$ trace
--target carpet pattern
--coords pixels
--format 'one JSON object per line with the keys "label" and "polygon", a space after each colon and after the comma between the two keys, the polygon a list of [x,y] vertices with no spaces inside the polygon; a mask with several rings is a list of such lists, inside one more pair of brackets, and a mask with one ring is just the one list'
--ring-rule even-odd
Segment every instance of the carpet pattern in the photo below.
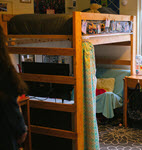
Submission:
{"label": "carpet pattern", "polygon": [[126,128],[126,129],[122,126],[103,125],[99,125],[99,129],[100,145],[100,150],[142,150],[142,130],[131,128]]}

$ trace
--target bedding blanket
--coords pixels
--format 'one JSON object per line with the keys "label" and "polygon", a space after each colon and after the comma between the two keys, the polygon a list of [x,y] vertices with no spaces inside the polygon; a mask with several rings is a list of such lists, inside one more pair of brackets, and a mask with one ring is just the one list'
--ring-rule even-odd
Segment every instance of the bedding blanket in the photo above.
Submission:
{"label": "bedding blanket", "polygon": [[97,96],[96,101],[96,111],[97,113],[101,113],[107,118],[113,118],[114,116],[114,109],[123,106],[123,95],[124,85],[123,80],[125,76],[129,76],[130,74],[130,70],[111,69],[99,68],[97,68],[96,78],[115,78],[114,92],[107,92]]}
{"label": "bedding blanket", "polygon": [[100,150],[99,145],[99,139],[97,122],[96,117],[96,81],[96,69],[95,60],[94,47],[91,43],[87,42],[83,42],[82,45],[83,56],[83,60],[84,80],[84,123],[85,137],[84,135],[85,150]]}
{"label": "bedding blanket", "polygon": [[47,35],[45,34],[52,35],[72,35],[72,15],[62,14],[53,14],[49,15],[45,14],[26,14],[22,15],[17,15],[12,18],[8,23],[8,34],[23,34],[27,35],[32,34],[36,34]]}

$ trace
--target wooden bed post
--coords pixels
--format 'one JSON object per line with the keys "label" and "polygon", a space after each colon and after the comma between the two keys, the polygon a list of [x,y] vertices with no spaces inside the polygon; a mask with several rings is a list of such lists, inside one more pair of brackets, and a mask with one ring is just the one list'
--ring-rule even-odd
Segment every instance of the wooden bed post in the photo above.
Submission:
{"label": "wooden bed post", "polygon": [[132,16],[131,20],[133,23],[133,34],[131,36],[131,75],[137,74],[136,73],[136,66],[135,62],[136,54],[136,16]]}
{"label": "wooden bed post", "polygon": [[3,18],[3,14],[0,14],[0,24],[3,29],[4,34],[7,36],[8,32],[7,27],[7,21],[4,21]]}
{"label": "wooden bed post", "polygon": [[75,123],[75,131],[77,134],[77,138],[75,142],[75,149],[78,150],[84,150],[84,124],[83,119],[84,121],[83,110],[83,75],[83,61],[82,44],[81,26],[81,17],[80,12],[73,12],[73,48],[75,48],[75,55],[73,61],[74,72],[74,76],[76,79],[76,85],[74,87],[74,98],[76,109],[76,111],[74,115]]}
{"label": "wooden bed post", "polygon": [[7,36],[8,34],[8,30],[7,23],[13,16],[14,18],[14,15],[8,14],[0,14],[0,25],[2,26],[4,34]]}

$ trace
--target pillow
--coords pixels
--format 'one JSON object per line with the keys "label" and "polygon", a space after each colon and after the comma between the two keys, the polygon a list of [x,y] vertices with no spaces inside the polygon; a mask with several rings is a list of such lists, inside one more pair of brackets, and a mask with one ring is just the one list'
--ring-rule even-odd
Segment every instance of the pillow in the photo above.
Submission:
{"label": "pillow", "polygon": [[115,80],[115,78],[98,78],[97,81],[97,89],[104,89],[108,92],[113,92],[114,88]]}

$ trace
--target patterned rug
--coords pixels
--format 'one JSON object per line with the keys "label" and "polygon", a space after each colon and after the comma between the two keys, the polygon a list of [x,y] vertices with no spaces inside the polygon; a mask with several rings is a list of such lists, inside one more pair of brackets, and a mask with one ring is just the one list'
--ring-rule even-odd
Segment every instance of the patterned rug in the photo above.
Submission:
{"label": "patterned rug", "polygon": [[142,130],[131,128],[126,128],[126,129],[122,126],[116,125],[118,126],[108,125],[99,125],[99,129],[100,145],[100,150],[142,150]]}

